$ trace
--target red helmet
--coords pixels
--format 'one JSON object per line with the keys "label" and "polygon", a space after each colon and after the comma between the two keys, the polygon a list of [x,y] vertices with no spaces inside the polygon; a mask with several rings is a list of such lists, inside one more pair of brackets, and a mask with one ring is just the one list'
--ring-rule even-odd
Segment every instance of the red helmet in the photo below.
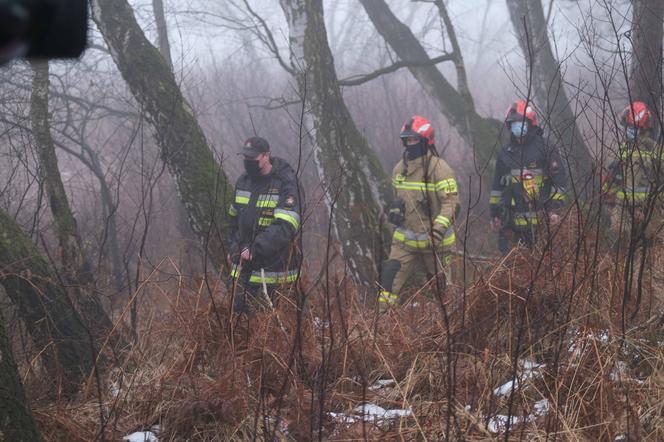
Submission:
{"label": "red helmet", "polygon": [[434,130],[432,124],[426,118],[419,116],[414,116],[406,121],[402,127],[400,133],[400,138],[405,142],[405,138],[422,138],[426,140],[426,144],[430,146],[434,144]]}
{"label": "red helmet", "polygon": [[623,111],[621,115],[621,124],[629,126],[634,126],[640,129],[648,129],[652,127],[652,114],[644,102],[636,101],[627,106]]}
{"label": "red helmet", "polygon": [[518,121],[523,121],[524,117],[528,120],[532,126],[538,126],[538,122],[536,113],[534,109],[530,104],[523,100],[519,100],[512,104],[508,109],[505,118],[505,123],[508,127],[511,122]]}

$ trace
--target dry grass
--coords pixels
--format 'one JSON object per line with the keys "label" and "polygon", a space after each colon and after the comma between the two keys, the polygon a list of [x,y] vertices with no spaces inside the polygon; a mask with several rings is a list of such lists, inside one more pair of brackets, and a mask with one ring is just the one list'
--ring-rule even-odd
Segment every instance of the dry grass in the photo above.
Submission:
{"label": "dry grass", "polygon": [[[202,282],[172,287],[146,279],[143,286],[140,342],[103,372],[104,389],[100,409],[97,391],[91,383],[74,403],[45,403],[36,407],[36,417],[47,441],[117,440],[129,432],[159,425],[161,441],[296,440],[441,440],[446,439],[485,440],[504,435],[505,427],[492,425],[495,415],[514,416],[508,438],[531,440],[613,440],[621,434],[625,440],[664,440],[664,358],[655,289],[651,283],[636,318],[623,326],[623,309],[636,310],[633,297],[623,307],[622,278],[610,254],[595,255],[592,241],[576,244],[574,232],[566,232],[554,250],[530,252],[519,249],[488,267],[481,278],[466,290],[454,286],[443,296],[443,306],[428,286],[413,295],[408,304],[382,315],[361,302],[365,294],[345,280],[334,280],[328,289],[318,288],[307,296],[307,308],[298,312],[294,294],[287,294],[276,310],[239,321],[230,320],[226,291],[220,284],[210,292]],[[412,416],[374,422],[345,422],[329,413],[350,413],[360,404],[370,402],[387,409],[412,409]],[[494,390],[510,380],[517,380],[515,388],[499,394]],[[394,379],[394,384],[375,389],[378,379]],[[302,281],[300,293],[306,293],[311,284]],[[535,409],[546,399],[547,410]],[[538,364],[537,370],[528,371],[527,364]]]}

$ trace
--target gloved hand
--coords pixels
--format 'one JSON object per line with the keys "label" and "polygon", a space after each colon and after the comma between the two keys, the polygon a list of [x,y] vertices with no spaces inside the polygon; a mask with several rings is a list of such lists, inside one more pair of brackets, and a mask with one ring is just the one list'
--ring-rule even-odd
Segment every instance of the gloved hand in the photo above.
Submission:
{"label": "gloved hand", "polygon": [[397,199],[388,205],[387,210],[387,218],[390,223],[398,227],[404,222],[405,216],[405,204],[402,199]]}

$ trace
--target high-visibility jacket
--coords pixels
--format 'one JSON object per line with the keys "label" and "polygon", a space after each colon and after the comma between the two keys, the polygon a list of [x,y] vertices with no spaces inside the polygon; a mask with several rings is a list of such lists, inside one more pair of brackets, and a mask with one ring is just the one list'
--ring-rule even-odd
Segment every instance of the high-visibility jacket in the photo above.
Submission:
{"label": "high-visibility jacket", "polygon": [[453,223],[458,204],[458,187],[453,171],[443,159],[430,152],[416,159],[406,161],[402,160],[396,165],[393,171],[393,185],[397,198],[402,200],[405,206],[404,221],[395,229],[392,240],[392,246],[397,245],[413,251],[426,251],[434,247],[439,250],[453,245],[455,241]]}
{"label": "high-visibility jacket", "polygon": [[[272,170],[269,175],[253,178],[245,173],[237,180],[233,200],[229,207],[229,214],[231,218],[230,243],[232,262],[231,276],[252,284],[280,284],[297,280],[300,260],[299,252],[294,243],[295,234],[299,231],[301,222],[300,207],[300,200],[303,196],[303,191],[298,186],[295,173],[289,164],[282,158],[272,157]],[[239,268],[239,255],[244,248],[249,248],[253,257],[251,261],[245,263]]]}
{"label": "high-visibility jacket", "polygon": [[[638,205],[646,204],[649,198],[661,200],[664,189],[664,154],[662,150],[662,146],[658,146],[650,137],[642,136],[634,142],[627,142],[620,146],[618,158],[609,165],[609,174],[602,188],[615,197],[616,202]],[[655,202],[661,206],[660,202]]]}
{"label": "high-visibility jacket", "polygon": [[505,226],[517,230],[528,228],[536,224],[538,212],[558,209],[564,205],[566,177],[557,149],[545,143],[539,131],[530,134],[524,142],[519,144],[512,141],[503,147],[497,156],[496,165],[490,196],[490,211],[491,217],[501,218]]}

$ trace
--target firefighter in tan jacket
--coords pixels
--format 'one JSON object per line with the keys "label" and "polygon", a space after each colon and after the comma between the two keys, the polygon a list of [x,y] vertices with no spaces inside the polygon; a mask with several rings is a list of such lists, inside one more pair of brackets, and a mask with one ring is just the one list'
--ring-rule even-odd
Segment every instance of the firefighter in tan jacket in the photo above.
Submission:
{"label": "firefighter in tan jacket", "polygon": [[398,293],[411,276],[425,276],[427,281],[435,277],[443,283],[437,287],[444,287],[449,277],[449,262],[451,258],[451,250],[455,242],[455,234],[453,224],[458,205],[458,189],[454,173],[448,164],[437,154],[434,143],[434,131],[430,122],[423,117],[414,116],[405,123],[399,134],[405,148],[403,158],[395,167],[393,173],[393,181],[396,197],[388,208],[388,221],[396,226],[392,239],[390,255],[381,272],[380,289],[378,296],[379,307],[383,310],[388,306],[398,304],[400,300]]}

